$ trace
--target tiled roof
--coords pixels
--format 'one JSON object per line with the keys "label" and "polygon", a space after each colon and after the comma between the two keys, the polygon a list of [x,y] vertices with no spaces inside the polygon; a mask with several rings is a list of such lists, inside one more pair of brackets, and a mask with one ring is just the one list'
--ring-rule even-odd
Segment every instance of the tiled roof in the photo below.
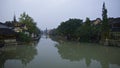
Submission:
{"label": "tiled roof", "polygon": [[2,23],[0,23],[0,28],[10,28],[8,27]]}
{"label": "tiled roof", "polygon": [[108,21],[110,24],[119,23],[120,23],[120,18],[109,18]]}

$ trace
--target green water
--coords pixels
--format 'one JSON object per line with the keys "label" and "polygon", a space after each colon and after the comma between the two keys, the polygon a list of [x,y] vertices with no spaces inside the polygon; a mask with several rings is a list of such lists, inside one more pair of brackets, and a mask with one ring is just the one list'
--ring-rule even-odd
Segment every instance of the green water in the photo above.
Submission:
{"label": "green water", "polygon": [[34,43],[23,45],[11,46],[7,46],[1,49],[0,50],[0,68],[120,68],[120,48],[116,47],[109,47],[96,44],[85,43],[71,42],[66,42],[61,40],[57,40],[60,42],[54,41],[50,38],[48,38],[44,36],[42,36],[38,43]]}

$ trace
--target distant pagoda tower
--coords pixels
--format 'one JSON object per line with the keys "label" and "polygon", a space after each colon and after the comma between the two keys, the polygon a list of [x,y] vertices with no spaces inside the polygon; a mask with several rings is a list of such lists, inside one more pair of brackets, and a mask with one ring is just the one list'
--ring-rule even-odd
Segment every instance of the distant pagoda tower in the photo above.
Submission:
{"label": "distant pagoda tower", "polygon": [[[17,21],[15,13],[13,19],[12,23],[14,27],[19,27],[22,25]],[[18,28],[16,28],[16,29],[17,29]]]}
{"label": "distant pagoda tower", "polygon": [[48,31],[47,28],[46,28],[45,32],[47,35]]}
{"label": "distant pagoda tower", "polygon": [[16,23],[17,23],[16,16],[14,13],[13,22]]}

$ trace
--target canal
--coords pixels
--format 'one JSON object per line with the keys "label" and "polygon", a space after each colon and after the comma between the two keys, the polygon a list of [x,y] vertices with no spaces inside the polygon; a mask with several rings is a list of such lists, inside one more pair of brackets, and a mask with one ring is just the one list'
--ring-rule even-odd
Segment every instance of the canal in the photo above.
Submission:
{"label": "canal", "polygon": [[4,48],[0,48],[0,68],[120,68],[120,48],[116,47],[105,46],[97,44],[89,43],[82,43],[66,41],[59,40],[55,41],[55,40],[50,38],[43,35],[39,41],[34,43],[22,45],[18,45],[14,46],[13,45],[9,46],[5,46]]}

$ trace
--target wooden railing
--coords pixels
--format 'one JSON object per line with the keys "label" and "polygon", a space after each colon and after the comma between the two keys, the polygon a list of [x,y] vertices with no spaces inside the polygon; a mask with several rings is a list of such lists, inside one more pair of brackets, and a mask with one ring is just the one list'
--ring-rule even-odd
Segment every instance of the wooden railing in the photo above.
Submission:
{"label": "wooden railing", "polygon": [[0,39],[16,39],[16,35],[0,35]]}
{"label": "wooden railing", "polygon": [[110,32],[109,36],[110,34],[110,38],[109,41],[108,39],[109,45],[120,46],[120,32]]}
{"label": "wooden railing", "polygon": [[110,39],[119,40],[120,40],[120,32],[110,32]]}

